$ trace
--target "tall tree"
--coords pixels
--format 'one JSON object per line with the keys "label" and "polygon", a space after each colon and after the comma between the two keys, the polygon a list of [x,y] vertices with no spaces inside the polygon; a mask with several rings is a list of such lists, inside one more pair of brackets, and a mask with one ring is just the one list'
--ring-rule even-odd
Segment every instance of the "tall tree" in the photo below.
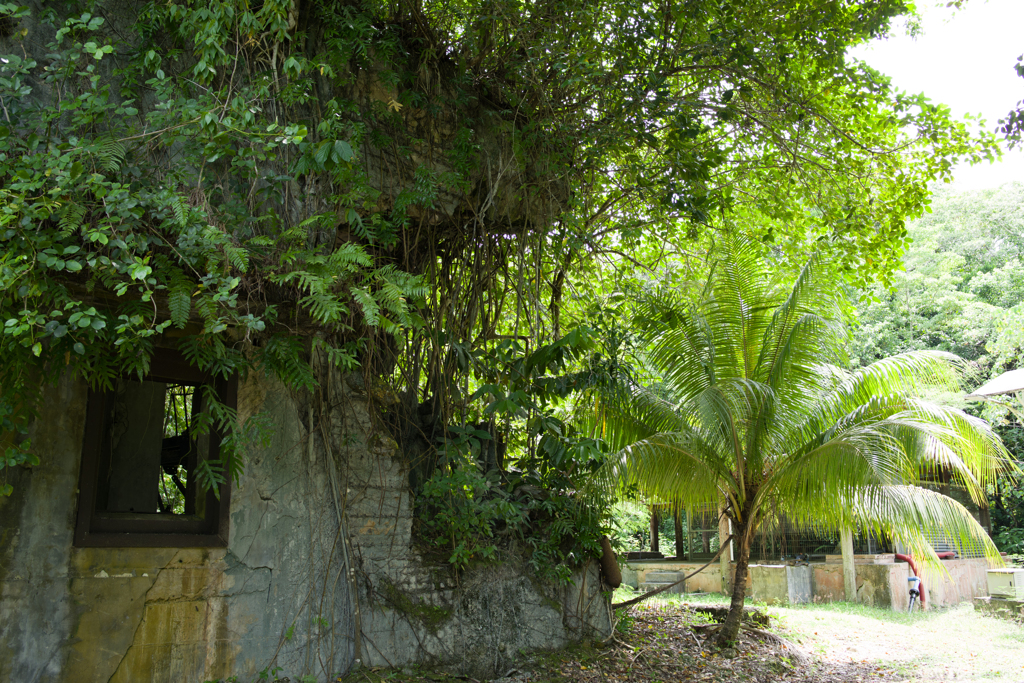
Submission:
{"label": "tall tree", "polygon": [[1001,443],[984,422],[962,412],[914,398],[927,385],[956,385],[956,357],[938,352],[913,352],[884,359],[853,372],[845,372],[843,294],[820,259],[811,259],[792,284],[770,270],[750,245],[732,242],[718,252],[705,291],[690,305],[664,291],[640,304],[635,321],[646,333],[645,357],[658,382],[628,386],[600,397],[590,420],[593,433],[607,439],[617,451],[605,474],[612,485],[635,487],[654,500],[687,506],[722,501],[737,548],[731,608],[717,638],[721,645],[735,641],[740,624],[751,544],[759,527],[774,516],[835,531],[860,528],[900,539],[917,553],[935,558],[923,532],[939,528],[964,545],[980,541],[993,561],[999,553],[970,513],[956,501],[914,485],[924,472],[945,471],[981,503],[987,486],[1010,463]]}

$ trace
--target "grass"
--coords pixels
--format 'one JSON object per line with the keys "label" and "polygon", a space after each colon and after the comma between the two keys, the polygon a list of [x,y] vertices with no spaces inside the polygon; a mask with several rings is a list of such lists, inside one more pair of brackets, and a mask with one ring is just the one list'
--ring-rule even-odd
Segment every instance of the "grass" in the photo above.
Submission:
{"label": "grass", "polygon": [[[729,597],[718,593],[686,593],[682,594],[666,592],[653,597],[648,600],[666,604],[705,604],[724,605],[729,603]],[[613,592],[612,603],[619,603],[637,597],[641,593],[624,584]],[[746,604],[754,604],[748,600]]]}
{"label": "grass", "polygon": [[836,661],[869,661],[929,680],[1024,681],[1024,629],[1017,623],[977,613],[969,603],[950,608],[908,614],[847,603],[833,603],[829,605],[807,605],[778,608],[781,630],[816,655]]}

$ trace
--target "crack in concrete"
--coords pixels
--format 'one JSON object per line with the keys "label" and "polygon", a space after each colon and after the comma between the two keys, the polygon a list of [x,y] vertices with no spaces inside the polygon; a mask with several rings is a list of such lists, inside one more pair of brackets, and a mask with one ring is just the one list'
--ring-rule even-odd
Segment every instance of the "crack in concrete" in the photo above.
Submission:
{"label": "crack in concrete", "polygon": [[156,585],[161,572],[167,569],[174,558],[172,556],[164,566],[155,572],[151,585],[146,590],[142,599],[142,608],[140,612],[139,620],[133,632],[132,638],[128,646],[120,656],[120,660],[107,680],[107,683],[110,683],[124,664],[127,658],[129,653],[135,645],[139,635],[139,631],[145,621],[146,611],[146,605],[149,604],[149,594]]}

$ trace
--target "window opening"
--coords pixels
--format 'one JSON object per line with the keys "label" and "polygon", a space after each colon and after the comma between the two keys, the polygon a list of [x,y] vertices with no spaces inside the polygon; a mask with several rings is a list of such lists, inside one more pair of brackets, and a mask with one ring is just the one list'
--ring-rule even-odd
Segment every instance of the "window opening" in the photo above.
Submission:
{"label": "window opening", "polygon": [[200,409],[199,393],[193,385],[155,381],[122,380],[118,381],[107,405],[101,451],[101,481],[96,510],[108,513],[202,515],[194,499],[196,464],[208,452],[208,435],[193,438],[190,429]]}
{"label": "window opening", "polygon": [[86,430],[84,435],[76,545],[220,547],[227,542],[229,486],[226,481],[216,490],[204,490],[198,483],[199,464],[219,458],[220,437],[216,430],[196,430],[210,418],[204,415],[206,396],[216,395],[220,401],[233,408],[235,401],[235,381],[212,378],[190,366],[180,354],[164,349],[154,355],[151,374],[143,379],[124,377],[116,380],[108,391],[90,391]]}
{"label": "window opening", "polygon": [[164,401],[163,438],[161,456],[160,489],[159,511],[163,513],[178,514],[186,514],[187,484],[190,472],[188,458],[192,446],[189,434],[192,422],[193,401],[195,397],[195,387],[184,384],[167,384]]}

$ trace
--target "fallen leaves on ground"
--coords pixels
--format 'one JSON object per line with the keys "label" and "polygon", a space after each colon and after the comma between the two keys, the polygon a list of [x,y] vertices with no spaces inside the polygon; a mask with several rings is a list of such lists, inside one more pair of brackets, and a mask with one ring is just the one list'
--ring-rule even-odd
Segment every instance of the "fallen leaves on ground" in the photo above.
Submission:
{"label": "fallen leaves on ground", "polygon": [[[554,652],[525,655],[517,667],[495,681],[499,683],[542,683],[567,680],[573,683],[668,683],[678,681],[706,681],[720,683],[756,683],[785,680],[795,683],[835,683],[855,681],[902,681],[906,679],[894,671],[866,662],[821,661],[809,656],[793,644],[767,643],[743,630],[735,648],[720,651],[713,646],[712,622],[698,605],[653,603],[634,606],[620,616],[614,638],[604,643],[580,645]],[[461,680],[477,683],[473,678],[406,669],[400,672],[390,669],[386,675],[364,677],[372,683],[382,680],[417,681]],[[353,682],[365,680],[355,672],[345,679]]]}

